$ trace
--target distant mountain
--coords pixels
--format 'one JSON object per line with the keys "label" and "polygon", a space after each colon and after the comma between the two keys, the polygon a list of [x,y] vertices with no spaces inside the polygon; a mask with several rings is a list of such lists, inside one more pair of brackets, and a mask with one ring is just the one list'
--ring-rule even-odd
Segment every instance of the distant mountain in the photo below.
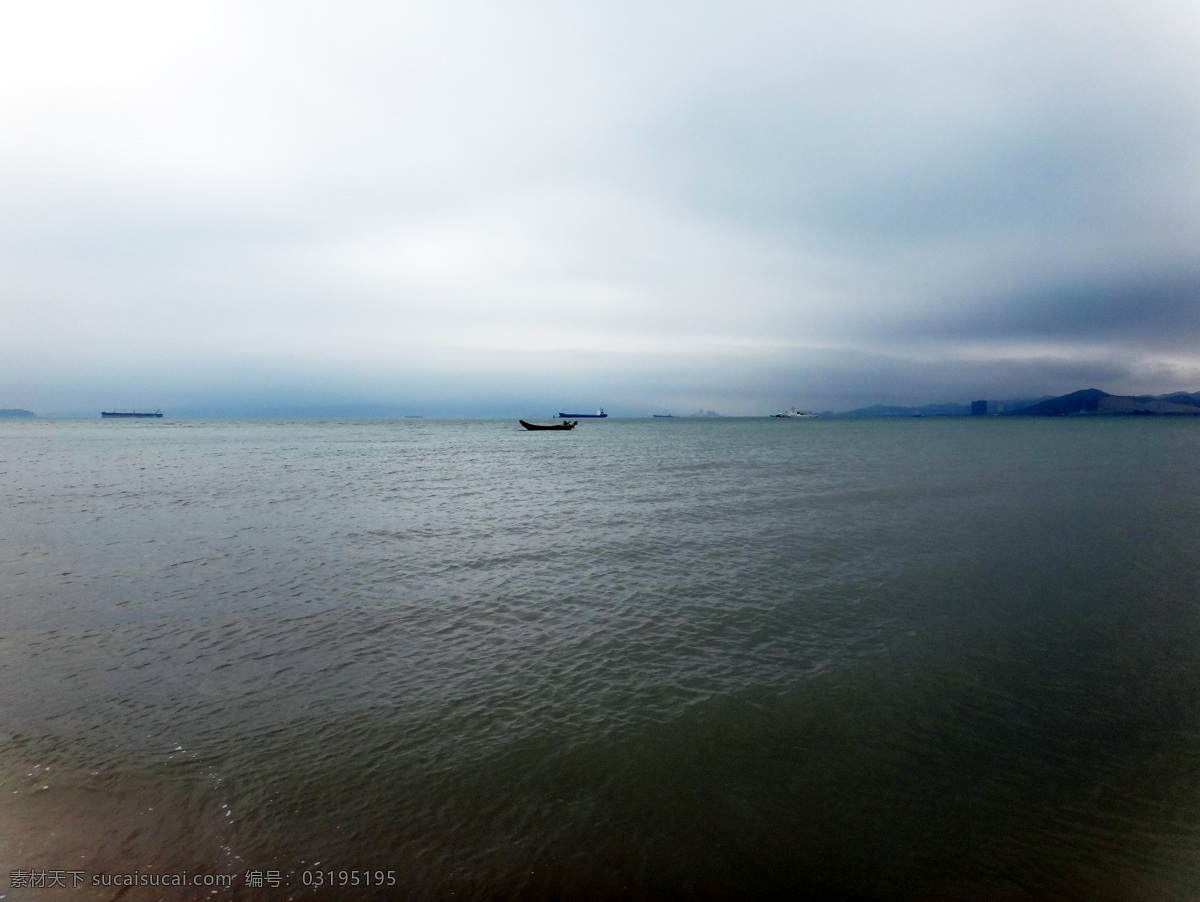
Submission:
{"label": "distant mountain", "polygon": [[1055,416],[1094,412],[1098,412],[1100,400],[1111,396],[1106,393],[1097,389],[1085,389],[1066,395],[1049,399],[1033,405],[1013,411],[1016,415],[1034,415]]}
{"label": "distant mountain", "polygon": [[1043,401],[1011,412],[1015,415],[1061,416],[1086,414],[1101,415],[1183,415],[1200,416],[1200,392],[1194,393],[1178,392],[1157,396],[1117,396],[1092,388]]}
{"label": "distant mountain", "polygon": [[[1117,396],[1092,387],[1061,396],[986,402],[988,413],[1006,415],[1058,416],[1088,414],[1101,415],[1189,415],[1200,416],[1200,392],[1189,393],[1181,391],[1155,396]],[[971,405],[948,402],[917,407],[895,406],[879,404],[843,412],[824,411],[820,416],[828,418],[871,417],[954,417],[971,415]]]}
{"label": "distant mountain", "polygon": [[0,417],[36,418],[36,414],[30,411],[22,409],[0,409]]}
{"label": "distant mountain", "polygon": [[[1184,404],[1196,405],[1200,405],[1200,392],[1189,393],[1180,391],[1154,397],[1153,400],[1158,400]],[[1150,398],[1143,396],[1135,396],[1135,400],[1149,400]]]}

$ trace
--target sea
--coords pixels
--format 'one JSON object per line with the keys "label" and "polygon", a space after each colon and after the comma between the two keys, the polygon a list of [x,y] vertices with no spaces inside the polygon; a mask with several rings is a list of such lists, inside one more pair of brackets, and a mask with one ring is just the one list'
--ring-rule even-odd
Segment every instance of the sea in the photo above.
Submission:
{"label": "sea", "polygon": [[1200,898],[1200,421],[1190,418],[586,419],[572,432],[525,432],[515,419],[187,420],[0,420],[0,899],[663,900],[774,898],[861,900],[1192,900]]}

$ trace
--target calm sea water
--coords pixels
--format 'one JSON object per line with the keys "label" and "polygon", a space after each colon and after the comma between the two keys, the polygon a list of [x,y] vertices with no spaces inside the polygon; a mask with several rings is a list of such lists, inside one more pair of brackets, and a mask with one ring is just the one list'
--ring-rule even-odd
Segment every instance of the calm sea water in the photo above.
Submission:
{"label": "calm sea water", "polygon": [[[786,893],[845,899],[1200,899],[1200,422],[1163,419],[985,419],[949,420],[584,420],[573,433],[525,433],[515,421],[0,421],[0,818],[0,893],[15,899],[114,897],[86,886],[66,894],[8,886],[13,869],[237,875],[232,890],[176,890],[165,898],[715,898]],[[250,870],[280,872],[280,888],[246,886]],[[368,889],[361,874],[391,871],[396,883]]]}

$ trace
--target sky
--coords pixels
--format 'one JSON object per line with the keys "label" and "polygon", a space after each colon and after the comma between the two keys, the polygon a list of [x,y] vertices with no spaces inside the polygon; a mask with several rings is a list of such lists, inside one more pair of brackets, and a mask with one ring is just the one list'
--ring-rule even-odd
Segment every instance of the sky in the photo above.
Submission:
{"label": "sky", "polygon": [[836,3],[415,0],[411,2],[41,2],[7,5],[0,34],[0,406],[93,417],[99,409],[156,409],[180,416],[353,415],[510,416],[605,407],[612,415],[687,414],[701,408],[732,415],[1054,395],[1094,386],[1116,394],[1200,390],[1200,12],[1193,2],[840,0]]}

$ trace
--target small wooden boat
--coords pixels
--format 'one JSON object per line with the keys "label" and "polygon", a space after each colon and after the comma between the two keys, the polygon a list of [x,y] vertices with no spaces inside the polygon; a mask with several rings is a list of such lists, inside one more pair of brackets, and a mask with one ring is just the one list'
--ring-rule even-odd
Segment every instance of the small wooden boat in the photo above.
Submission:
{"label": "small wooden boat", "polygon": [[547,431],[552,430],[556,431],[571,430],[577,425],[577,421],[574,422],[566,421],[560,424],[550,425],[540,425],[527,422],[522,419],[518,420],[525,429],[535,431]]}

